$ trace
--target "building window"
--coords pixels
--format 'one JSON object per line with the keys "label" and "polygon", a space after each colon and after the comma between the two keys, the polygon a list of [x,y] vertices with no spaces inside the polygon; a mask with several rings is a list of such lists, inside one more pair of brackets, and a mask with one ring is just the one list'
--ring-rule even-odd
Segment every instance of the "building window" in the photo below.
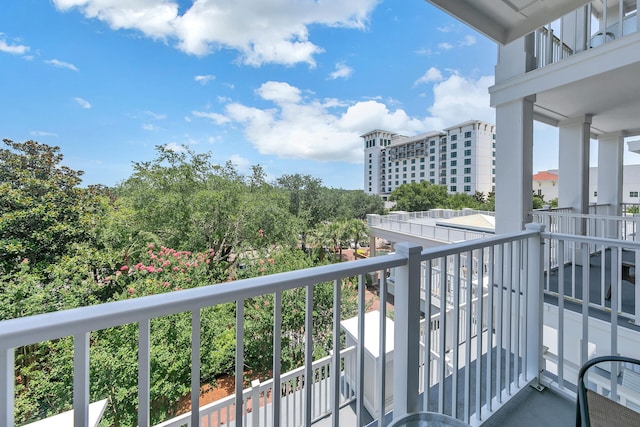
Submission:
{"label": "building window", "polygon": [[457,135],[454,134],[453,136],[452,134],[450,140],[452,141],[456,141],[457,139]]}
{"label": "building window", "polygon": [[411,170],[414,171],[415,171],[415,166],[411,166]]}
{"label": "building window", "polygon": [[398,186],[399,185],[399,181],[395,181],[395,185]]}
{"label": "building window", "polygon": [[435,140],[431,140],[433,141],[430,141],[430,146],[435,146]]}
{"label": "building window", "polygon": [[421,165],[420,166],[420,170],[424,170],[425,169],[425,165],[423,164]]}
{"label": "building window", "polygon": [[435,176],[435,172],[434,171],[430,171],[429,176],[431,177]]}
{"label": "building window", "polygon": [[429,181],[431,184],[435,184],[435,180],[434,179],[430,179]]}
{"label": "building window", "polygon": [[471,138],[471,131],[468,131],[464,133],[464,137],[467,138]]}
{"label": "building window", "polygon": [[457,166],[457,160],[453,160],[450,162],[450,166]]}
{"label": "building window", "polygon": [[403,165],[406,165],[407,164],[407,160],[403,160]]}
{"label": "building window", "polygon": [[466,174],[470,174],[471,172],[471,168],[469,167],[465,168],[464,169],[464,173]]}
{"label": "building window", "polygon": [[456,175],[457,173],[457,169],[451,169],[451,175]]}
{"label": "building window", "polygon": [[631,197],[638,197],[639,194],[638,191],[631,191],[629,195]]}
{"label": "building window", "polygon": [[433,161],[431,162],[435,161],[435,156],[430,156],[430,161]]}
{"label": "building window", "polygon": [[399,161],[396,161],[395,164],[397,166],[399,166]]}
{"label": "building window", "polygon": [[455,186],[450,186],[450,190],[451,192],[455,192],[457,191],[457,187]]}
{"label": "building window", "polygon": [[457,156],[457,152],[452,152],[450,155],[451,158],[456,158]]}
{"label": "building window", "polygon": [[464,191],[466,192],[470,192],[471,190],[471,186],[469,186],[465,185],[464,187]]}
{"label": "building window", "polygon": [[399,168],[397,166],[395,169],[395,172],[399,172]]}
{"label": "building window", "polygon": [[411,173],[411,178],[415,178],[415,173]]}
{"label": "building window", "polygon": [[430,154],[436,153],[435,152],[435,148],[430,148],[430,152],[429,150]]}
{"label": "building window", "polygon": [[415,158],[413,159],[411,159],[411,164],[415,164]]}
{"label": "building window", "polygon": [[594,197],[597,197],[597,191],[594,191],[594,195],[593,193]]}
{"label": "building window", "polygon": [[471,181],[471,177],[469,176],[465,176],[464,178],[464,182],[466,183],[470,183]]}
{"label": "building window", "polygon": [[423,163],[425,162],[425,158],[423,156],[421,159],[420,157],[420,162]]}
{"label": "building window", "polygon": [[471,142],[470,140],[466,140],[464,143],[464,147],[471,147]]}
{"label": "building window", "polygon": [[470,165],[471,163],[471,159],[469,158],[465,159],[464,160],[464,164],[466,165]]}
{"label": "building window", "polygon": [[466,149],[468,150],[464,150],[464,155],[466,156],[470,156],[471,154],[471,149]]}
{"label": "building window", "polygon": [[457,143],[452,143],[451,146],[452,151],[453,149],[457,149]]}
{"label": "building window", "polygon": [[420,177],[423,178],[425,177],[425,173],[424,172],[420,172]]}
{"label": "building window", "polygon": [[372,156],[372,153],[369,153],[369,158],[373,157]]}
{"label": "building window", "polygon": [[450,177],[450,183],[454,184],[455,183],[457,182],[457,178],[456,177],[452,177],[451,179]]}
{"label": "building window", "polygon": [[492,165],[495,166],[496,162],[496,161],[494,158],[492,161]]}
{"label": "building window", "polygon": [[435,169],[435,164],[431,163],[433,164],[430,164],[430,169]]}

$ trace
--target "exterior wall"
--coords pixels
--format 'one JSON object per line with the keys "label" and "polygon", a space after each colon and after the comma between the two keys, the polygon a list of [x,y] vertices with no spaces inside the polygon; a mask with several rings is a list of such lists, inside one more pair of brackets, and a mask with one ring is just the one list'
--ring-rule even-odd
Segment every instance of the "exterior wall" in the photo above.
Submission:
{"label": "exterior wall", "polygon": [[450,193],[462,193],[473,194],[477,191],[487,193],[494,191],[495,171],[495,125],[480,121],[468,121],[440,131],[435,131],[410,137],[399,135],[389,131],[375,130],[362,135],[364,142],[364,191],[368,194],[377,194],[385,197],[402,184],[426,181],[438,185],[445,185]]}

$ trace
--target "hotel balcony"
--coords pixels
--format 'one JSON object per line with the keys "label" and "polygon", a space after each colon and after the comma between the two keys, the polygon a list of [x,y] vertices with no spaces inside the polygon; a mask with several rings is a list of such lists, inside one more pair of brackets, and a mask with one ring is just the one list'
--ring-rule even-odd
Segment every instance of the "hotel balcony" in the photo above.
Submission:
{"label": "hotel balcony", "polygon": [[[537,224],[528,224],[526,231],[425,248],[412,243],[395,244],[395,253],[360,260],[29,317],[0,322],[0,426],[14,426],[15,354],[17,348],[63,337],[73,337],[73,426],[88,426],[91,412],[89,367],[92,331],[134,323],[138,333],[130,338],[138,344],[138,392],[137,425],[149,426],[152,407],[150,400],[150,321],[178,313],[190,313],[192,329],[191,365],[192,401],[198,402],[201,384],[200,353],[201,310],[227,303],[236,304],[236,394],[165,422],[161,426],[210,426],[387,425],[407,414],[422,411],[441,413],[469,425],[569,425],[574,423],[577,368],[595,355],[618,354],[640,357],[640,329],[636,326],[637,288],[624,279],[622,263],[640,251],[640,244],[632,241],[549,232]],[[306,293],[304,342],[311,343],[314,320],[313,292],[316,284],[333,282],[334,298],[331,356],[313,361],[312,346],[305,346],[303,367],[291,372],[281,372],[282,292],[302,287]],[[246,302],[261,295],[273,295],[273,377],[243,389],[244,335]],[[640,405],[640,391],[624,386],[625,366],[589,375],[589,381],[633,409]],[[358,284],[358,314],[353,319],[340,318],[342,283],[356,277]],[[379,277],[380,313],[366,310],[365,287],[367,275]],[[389,291],[389,278],[393,278],[393,296]],[[386,304],[393,302],[393,316]]]}

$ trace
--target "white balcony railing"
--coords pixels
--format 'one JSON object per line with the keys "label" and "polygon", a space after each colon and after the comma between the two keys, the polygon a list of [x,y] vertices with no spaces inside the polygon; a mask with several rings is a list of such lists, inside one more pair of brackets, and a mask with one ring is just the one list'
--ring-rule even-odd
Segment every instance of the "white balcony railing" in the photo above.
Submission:
{"label": "white balcony railing", "polygon": [[535,33],[534,44],[535,48],[536,68],[541,68],[560,61],[566,58],[583,51],[601,46],[637,32],[638,26],[637,2],[625,0],[598,0],[587,4],[563,17],[540,28]]}
{"label": "white balcony railing", "polygon": [[[637,243],[543,232],[534,224],[526,231],[422,250],[414,244],[397,244],[395,254],[205,287],[0,322],[0,425],[13,427],[15,348],[71,335],[74,339],[73,388],[74,427],[88,425],[90,336],[92,331],[137,322],[139,355],[138,368],[138,425],[149,426],[150,380],[149,326],[151,319],[183,312],[192,314],[192,401],[197,403],[200,392],[200,309],[230,302],[236,302],[236,394],[214,407],[196,407],[175,425],[215,425],[221,413],[237,425],[311,425],[318,417],[329,416],[334,426],[340,425],[338,409],[353,399],[358,425],[364,425],[363,395],[366,375],[364,339],[359,340],[354,350],[339,347],[342,279],[358,276],[358,337],[365,337],[364,275],[379,273],[382,316],[375,335],[379,336],[380,358],[374,369],[381,379],[393,374],[392,390],[381,383],[378,393],[379,408],[384,408],[392,395],[394,418],[424,409],[450,415],[472,425],[481,425],[523,388],[541,381],[571,395],[572,369],[594,353],[638,353],[638,333],[622,327],[622,320],[635,312],[635,305],[627,314],[622,297],[627,291],[620,282],[619,260],[630,250],[640,249]],[[306,288],[304,343],[312,342],[314,285],[328,281],[334,282],[333,355],[313,362],[312,346],[305,346],[304,366],[289,374],[280,373],[281,292],[296,288]],[[274,295],[274,378],[243,391],[244,300],[262,295]],[[386,370],[386,273],[394,268],[394,350],[392,374]],[[576,248],[573,266],[562,264],[545,275],[544,264],[549,265],[551,243],[562,251],[568,245]],[[602,297],[607,282],[599,283],[597,265],[591,266],[589,246],[602,248],[603,270],[613,282],[609,299]],[[437,310],[430,304],[419,301],[426,288],[451,297],[452,303]],[[338,373],[352,360],[352,379],[348,390]],[[436,267],[451,274],[431,274]],[[466,272],[464,260],[474,260]],[[547,291],[548,304],[543,303],[543,291]],[[577,260],[587,267],[578,269]]]}

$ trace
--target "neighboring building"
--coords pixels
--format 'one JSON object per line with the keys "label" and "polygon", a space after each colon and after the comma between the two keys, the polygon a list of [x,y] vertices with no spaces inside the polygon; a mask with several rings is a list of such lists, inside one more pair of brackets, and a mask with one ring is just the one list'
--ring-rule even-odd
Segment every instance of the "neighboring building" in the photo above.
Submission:
{"label": "neighboring building", "polygon": [[[636,204],[640,203],[640,165],[624,165],[622,169],[622,186],[621,203],[630,204]],[[542,196],[547,201],[558,198],[558,189],[560,180],[559,175],[559,170],[555,170],[541,171],[533,176],[533,193]],[[598,167],[589,167],[589,204],[598,204]]]}
{"label": "neighboring building", "polygon": [[545,201],[549,201],[558,198],[558,174],[551,171],[541,171],[534,175],[533,176],[533,192],[535,195],[542,196]]}
{"label": "neighboring building", "polygon": [[477,192],[487,193],[494,191],[495,161],[495,126],[479,120],[472,120],[438,131],[434,131],[410,137],[379,129],[371,131],[361,136],[364,140],[364,193],[381,195],[385,199],[394,189],[403,184],[427,181],[433,184],[445,185],[450,193],[462,193],[473,194]]}

